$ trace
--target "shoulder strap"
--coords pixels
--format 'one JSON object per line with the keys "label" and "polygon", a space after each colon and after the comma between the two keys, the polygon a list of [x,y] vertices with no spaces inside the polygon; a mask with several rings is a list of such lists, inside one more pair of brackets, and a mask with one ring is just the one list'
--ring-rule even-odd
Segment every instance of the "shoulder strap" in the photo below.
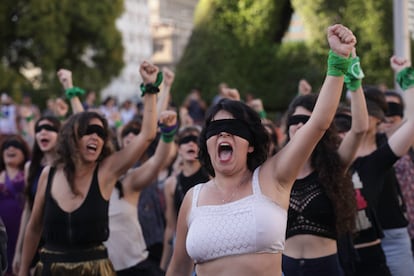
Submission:
{"label": "shoulder strap", "polygon": [[261,191],[259,181],[259,176],[260,166],[256,168],[253,173],[252,184],[253,194],[261,194]]}
{"label": "shoulder strap", "polygon": [[52,180],[55,173],[56,168],[54,167],[50,167],[49,173],[48,176],[46,191],[46,196],[50,195],[51,187]]}
{"label": "shoulder strap", "polygon": [[194,188],[192,200],[192,208],[196,208],[197,206],[198,198],[200,190],[202,186],[202,184],[197,184]]}

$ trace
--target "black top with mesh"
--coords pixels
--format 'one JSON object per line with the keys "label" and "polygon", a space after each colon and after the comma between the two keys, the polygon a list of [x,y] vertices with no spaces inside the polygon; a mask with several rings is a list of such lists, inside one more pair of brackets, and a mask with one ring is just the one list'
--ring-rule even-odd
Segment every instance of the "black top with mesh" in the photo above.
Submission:
{"label": "black top with mesh", "polygon": [[288,213],[288,218],[286,238],[302,234],[309,234],[327,238],[336,239],[335,215],[332,203],[331,202],[319,181],[317,173],[315,171],[304,178],[296,180],[292,188]]}

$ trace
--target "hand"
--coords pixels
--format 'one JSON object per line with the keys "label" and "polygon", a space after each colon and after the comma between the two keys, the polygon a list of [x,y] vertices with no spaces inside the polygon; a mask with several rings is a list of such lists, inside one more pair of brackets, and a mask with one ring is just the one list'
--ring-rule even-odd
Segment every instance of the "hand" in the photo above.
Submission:
{"label": "hand", "polygon": [[406,58],[398,57],[394,55],[390,58],[390,64],[392,69],[397,73],[406,68],[411,66],[411,62],[407,59]]}
{"label": "hand", "polygon": [[312,88],[310,84],[304,79],[302,79],[299,81],[298,90],[299,95],[306,95],[311,93],[312,92]]}
{"label": "hand", "polygon": [[240,100],[240,95],[238,90],[234,88],[223,88],[223,92],[222,94],[224,98],[227,98],[233,100]]}
{"label": "hand", "polygon": [[19,273],[20,266],[21,260],[21,256],[20,254],[16,252],[14,257],[13,259],[12,266],[12,270],[15,275],[18,275]]}
{"label": "hand", "polygon": [[146,61],[145,61],[141,63],[139,71],[142,78],[144,84],[153,83],[155,83],[157,76],[158,71],[159,73],[159,68],[156,66]]}
{"label": "hand", "polygon": [[332,51],[341,56],[348,58],[357,41],[351,30],[341,24],[337,24],[332,26],[328,27],[327,36],[330,47]]}
{"label": "hand", "polygon": [[159,118],[159,123],[168,127],[176,125],[177,121],[177,114],[175,111],[169,110],[164,110],[166,111],[162,111]]}
{"label": "hand", "polygon": [[59,98],[58,97],[55,101],[54,109],[54,113],[59,117],[65,117],[69,110],[69,106],[68,105],[63,99]]}
{"label": "hand", "polygon": [[32,116],[33,114],[32,110],[29,107],[25,106],[20,106],[19,109],[19,113],[20,117],[25,118]]}
{"label": "hand", "polygon": [[173,82],[175,78],[175,73],[171,70],[166,67],[163,68],[163,73],[164,85],[170,87],[171,87]]}
{"label": "hand", "polygon": [[57,75],[59,79],[60,82],[64,88],[65,89],[71,88],[73,87],[72,76],[72,72],[66,69],[60,69],[57,73]]}
{"label": "hand", "polygon": [[260,99],[254,99],[250,101],[248,105],[254,110],[259,113],[260,112],[264,110],[262,100]]}

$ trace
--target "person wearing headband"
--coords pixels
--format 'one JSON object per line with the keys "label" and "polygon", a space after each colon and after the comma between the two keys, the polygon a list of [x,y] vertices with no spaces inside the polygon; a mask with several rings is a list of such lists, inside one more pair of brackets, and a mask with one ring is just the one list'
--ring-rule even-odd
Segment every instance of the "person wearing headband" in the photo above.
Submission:
{"label": "person wearing headband", "polygon": [[30,150],[24,139],[19,135],[11,135],[9,136],[5,136],[0,142],[0,216],[3,220],[8,233],[7,250],[7,257],[8,263],[7,274],[12,274],[12,261],[15,253],[15,249],[18,237],[20,221],[24,205],[24,189],[25,185],[24,180],[24,166],[30,157]]}
{"label": "person wearing headband", "polygon": [[181,206],[178,218],[176,242],[172,259],[167,271],[167,276],[190,275],[195,265],[195,270],[198,276],[211,275],[282,275],[282,253],[285,249],[285,239],[287,219],[287,213],[292,186],[301,169],[328,128],[332,121],[341,96],[345,73],[349,64],[349,56],[356,42],[356,38],[350,30],[342,25],[338,24],[328,27],[327,36],[331,50],[328,60],[328,71],[314,110],[308,121],[283,148],[273,156],[268,156],[269,136],[262,123],[259,114],[242,102],[229,99],[223,99],[209,109],[205,121],[205,126],[200,136],[200,160],[213,178],[205,183],[196,185],[188,191]]}
{"label": "person wearing headband", "polygon": [[173,252],[174,240],[176,233],[177,220],[180,208],[185,195],[192,187],[199,183],[203,183],[208,181],[210,177],[206,169],[203,167],[198,158],[199,146],[199,138],[201,130],[199,126],[194,125],[182,127],[177,136],[178,152],[178,157],[182,163],[181,169],[178,175],[173,175],[167,178],[164,189],[164,194],[166,205],[165,217],[166,219],[166,228],[164,234],[163,250],[160,267],[165,271],[167,268]]}
{"label": "person wearing headband", "polygon": [[[375,87],[365,87],[364,92],[366,99],[369,116],[369,127],[357,152],[357,156],[350,170],[351,172],[358,204],[358,228],[353,242],[359,256],[359,261],[356,262],[357,275],[411,275],[414,270],[414,264],[409,235],[407,229],[408,222],[406,218],[404,201],[400,189],[393,167],[398,160],[407,153],[414,141],[414,121],[412,116],[407,116],[407,118],[394,133],[387,138],[384,134],[379,133],[380,126],[386,120],[386,114],[389,114],[388,106],[383,92]],[[414,93],[413,72],[408,60],[394,56],[390,58],[390,66],[397,74],[402,89],[407,111],[411,111],[407,115],[412,113],[414,109]]]}
{"label": "person wearing headband", "polygon": [[[25,174],[26,182],[25,193],[26,197],[24,209],[21,220],[17,244],[16,245],[15,254],[13,260],[13,271],[17,276],[20,266],[24,234],[33,206],[34,199],[36,194],[39,177],[43,169],[47,165],[52,165],[56,157],[56,149],[58,134],[61,124],[60,120],[56,117],[52,116],[42,116],[39,120],[35,122],[34,127],[35,135],[32,149],[31,160],[26,163],[25,168]],[[31,265],[34,266],[38,260],[38,255],[37,253]]]}
{"label": "person wearing headband", "polygon": [[[36,273],[52,275],[116,275],[108,256],[106,248],[103,244],[109,237],[108,216],[109,200],[116,183],[121,176],[139,159],[156,135],[156,94],[159,90],[155,83],[157,78],[158,68],[147,62],[143,62],[140,66],[139,72],[143,80],[142,88],[144,105],[143,126],[142,130],[128,146],[114,153],[107,121],[103,116],[95,112],[81,112],[70,116],[60,130],[57,148],[57,158],[52,166],[45,166],[39,178],[38,187],[31,215],[26,230],[23,246],[22,260],[19,275],[24,276],[28,275],[31,262],[42,234],[45,243],[40,252],[40,260],[36,267]],[[72,87],[65,90],[69,98],[79,97],[80,89]]]}

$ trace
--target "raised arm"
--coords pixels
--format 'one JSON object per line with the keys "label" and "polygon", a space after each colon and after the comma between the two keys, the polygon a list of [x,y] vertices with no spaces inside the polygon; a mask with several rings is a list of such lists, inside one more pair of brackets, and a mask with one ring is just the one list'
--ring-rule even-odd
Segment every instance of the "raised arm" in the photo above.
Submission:
{"label": "raised arm", "polygon": [[351,101],[351,109],[352,123],[350,131],[347,132],[342,141],[339,147],[338,152],[344,165],[348,168],[355,157],[356,152],[361,142],[363,137],[368,129],[368,113],[364,93],[362,88],[361,81],[364,75],[360,67],[359,57],[356,56],[355,47],[352,52],[352,60],[345,77],[345,81],[348,91],[351,91],[350,95]]}
{"label": "raised arm", "polygon": [[162,111],[167,110],[168,108],[170,97],[171,88],[174,81],[175,76],[174,72],[169,69],[166,67],[162,69],[163,73],[163,81],[162,88],[159,95],[158,96],[157,109],[157,113],[160,115]]}
{"label": "raised arm", "polygon": [[72,73],[70,70],[64,69],[60,69],[57,73],[60,82],[65,90],[65,93],[68,98],[70,102],[71,107],[74,114],[76,113],[83,112],[84,110],[83,106],[79,98],[79,96],[83,94],[85,92],[81,89],[73,86]]}
{"label": "raised arm", "polygon": [[153,85],[157,77],[158,69],[159,68],[145,61],[140,65],[140,73],[143,80],[142,91],[143,89],[143,98],[144,108],[141,132],[125,147],[103,160],[100,169],[101,176],[107,185],[113,187],[118,179],[140,158],[155,137],[157,125],[156,100],[156,94],[160,90]]}
{"label": "raised arm", "polygon": [[328,60],[328,72],[318,97],[316,104],[308,122],[300,128],[285,147],[274,156],[265,162],[261,175],[266,178],[271,177],[276,181],[274,182],[289,191],[300,170],[310,156],[316,145],[330,125],[332,121],[340,100],[344,79],[344,75],[348,69],[349,61],[349,56],[356,43],[356,39],[352,32],[347,28],[338,24],[329,27],[327,31],[327,37],[331,49]]}
{"label": "raised arm", "polygon": [[404,117],[405,121],[391,136],[388,141],[391,149],[398,156],[402,156],[407,152],[414,141],[414,74],[414,70],[411,66],[411,62],[407,59],[397,57],[393,56],[390,60],[391,67],[397,74],[397,81],[404,92],[403,93],[406,111]]}
{"label": "raised arm", "polygon": [[159,141],[154,155],[146,161],[143,165],[128,172],[127,176],[123,180],[124,185],[127,185],[125,191],[138,192],[155,181],[161,169],[162,169],[171,162],[173,154],[175,154],[175,150],[174,135],[177,128],[177,113],[174,111],[163,111],[160,116],[159,123],[161,126],[161,137]]}

